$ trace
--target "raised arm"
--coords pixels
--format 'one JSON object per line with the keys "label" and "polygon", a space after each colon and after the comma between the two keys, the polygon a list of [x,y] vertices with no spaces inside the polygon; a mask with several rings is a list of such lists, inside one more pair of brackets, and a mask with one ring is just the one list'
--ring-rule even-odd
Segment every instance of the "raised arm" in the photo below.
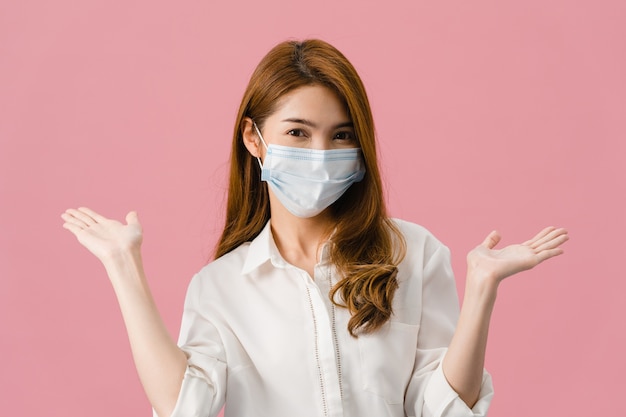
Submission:
{"label": "raised arm", "polygon": [[61,216],[65,222],[63,227],[73,233],[79,241],[103,263],[115,291],[127,330],[134,360],[139,376],[150,403],[160,417],[170,416],[175,406],[187,364],[186,356],[171,337],[158,311],[152,296],[144,273],[140,249],[142,241],[142,229],[135,212],[130,212],[126,217],[126,224],[106,218],[87,208],[67,209]]}
{"label": "raised arm", "polygon": [[468,254],[467,259],[468,265],[465,294],[456,330],[443,363],[443,371],[448,382],[468,406],[472,407],[478,398],[481,386],[489,325],[499,285],[504,278],[534,267],[545,260],[563,253],[560,246],[569,239],[566,229],[550,227],[543,230],[533,238],[521,244],[511,245],[501,249],[494,249],[502,237],[496,232],[491,232],[483,242]]}

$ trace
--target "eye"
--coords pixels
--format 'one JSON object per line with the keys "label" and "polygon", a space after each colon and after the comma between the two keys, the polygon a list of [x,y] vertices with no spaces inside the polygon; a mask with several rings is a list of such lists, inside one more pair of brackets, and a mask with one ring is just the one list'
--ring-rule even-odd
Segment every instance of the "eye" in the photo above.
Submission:
{"label": "eye", "polygon": [[341,131],[336,133],[333,139],[337,140],[346,141],[353,141],[355,140],[355,136],[353,132],[351,131]]}
{"label": "eye", "polygon": [[300,129],[292,129],[287,132],[287,135],[299,137],[304,137],[305,135],[304,131]]}

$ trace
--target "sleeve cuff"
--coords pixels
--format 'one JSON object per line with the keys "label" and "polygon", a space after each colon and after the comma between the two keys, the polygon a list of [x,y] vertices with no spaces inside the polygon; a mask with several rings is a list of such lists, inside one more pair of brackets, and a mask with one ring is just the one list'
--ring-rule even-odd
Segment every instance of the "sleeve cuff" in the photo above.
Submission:
{"label": "sleeve cuff", "polygon": [[491,376],[484,370],[479,398],[475,405],[470,409],[449,384],[443,372],[442,366],[443,362],[442,359],[430,379],[424,395],[424,407],[430,410],[430,415],[437,417],[457,416],[478,417],[486,416],[493,394],[493,386]]}
{"label": "sleeve cuff", "polygon": [[[224,394],[207,379],[204,372],[199,369],[192,366],[188,366],[183,379],[179,395],[174,409],[170,417],[198,417],[217,416],[223,404],[219,397]],[[153,409],[153,417],[159,417],[155,411]]]}

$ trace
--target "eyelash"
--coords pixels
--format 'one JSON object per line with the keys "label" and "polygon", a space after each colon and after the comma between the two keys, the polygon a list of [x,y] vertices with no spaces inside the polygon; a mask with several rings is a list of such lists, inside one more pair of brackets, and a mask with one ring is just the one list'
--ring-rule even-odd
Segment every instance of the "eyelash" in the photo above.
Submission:
{"label": "eyelash", "polygon": [[[347,131],[336,132],[334,139],[349,141],[351,141],[355,140],[355,136],[353,132]],[[339,138],[340,135],[344,136],[345,135],[348,137]]]}
{"label": "eyelash", "polygon": [[[342,131],[336,133],[333,138],[334,139],[345,141],[351,141],[355,140],[355,137],[353,132],[347,131]],[[288,136],[289,135],[297,137],[306,137],[306,135],[302,129],[292,129],[287,132]],[[343,137],[337,137],[339,136],[345,136]],[[344,137],[347,136],[349,137]]]}
{"label": "eyelash", "polygon": [[288,135],[299,137],[305,136],[303,131],[300,129],[292,129],[287,132]]}

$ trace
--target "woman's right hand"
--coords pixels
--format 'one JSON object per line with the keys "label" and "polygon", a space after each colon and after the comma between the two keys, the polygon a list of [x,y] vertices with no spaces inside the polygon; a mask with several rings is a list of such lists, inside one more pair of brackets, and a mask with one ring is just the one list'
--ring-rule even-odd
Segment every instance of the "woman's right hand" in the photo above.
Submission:
{"label": "woman's right hand", "polygon": [[142,229],[136,212],[132,211],[126,215],[126,225],[118,221],[106,218],[88,208],[82,207],[77,209],[68,209],[61,216],[64,221],[63,227],[73,233],[79,242],[104,263],[113,260],[120,255],[129,251],[139,251],[142,241]]}
{"label": "woman's right hand", "polygon": [[130,212],[126,217],[126,224],[106,218],[87,208],[69,209],[60,216],[65,222],[63,226],[74,234],[79,242],[103,262],[115,291],[126,327],[133,356],[141,382],[152,405],[159,415],[170,415],[176,404],[187,365],[187,357],[171,337],[159,313],[149,288],[142,265],[140,249],[142,241],[142,230],[136,212]]}

